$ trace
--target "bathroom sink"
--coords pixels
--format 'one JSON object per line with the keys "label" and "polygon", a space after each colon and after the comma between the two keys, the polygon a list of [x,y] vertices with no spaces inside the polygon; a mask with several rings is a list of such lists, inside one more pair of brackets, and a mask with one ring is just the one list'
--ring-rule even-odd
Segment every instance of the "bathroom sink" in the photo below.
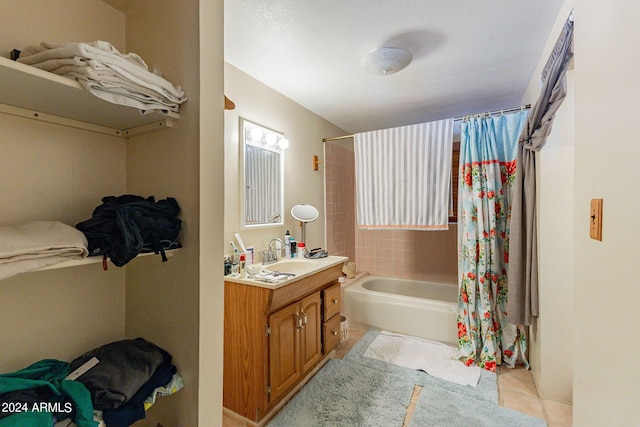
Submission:
{"label": "bathroom sink", "polygon": [[308,260],[283,260],[265,267],[265,270],[273,271],[277,271],[281,273],[291,273],[296,275],[300,275],[309,273],[317,269],[319,266],[318,262]]}

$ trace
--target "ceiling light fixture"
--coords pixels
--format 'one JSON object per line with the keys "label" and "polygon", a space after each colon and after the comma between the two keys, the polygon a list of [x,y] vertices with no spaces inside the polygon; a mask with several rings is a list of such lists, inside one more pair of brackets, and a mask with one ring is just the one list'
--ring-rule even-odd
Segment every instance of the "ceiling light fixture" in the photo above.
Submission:
{"label": "ceiling light fixture", "polygon": [[374,75],[389,75],[397,72],[408,66],[412,60],[412,55],[408,52],[399,48],[383,47],[369,54],[363,58],[361,65],[366,71]]}

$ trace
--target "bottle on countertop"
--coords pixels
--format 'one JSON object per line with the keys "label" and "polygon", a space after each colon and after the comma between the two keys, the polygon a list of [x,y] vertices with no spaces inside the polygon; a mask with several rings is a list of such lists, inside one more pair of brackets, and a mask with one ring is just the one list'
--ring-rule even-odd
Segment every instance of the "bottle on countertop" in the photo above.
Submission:
{"label": "bottle on countertop", "polygon": [[297,245],[297,256],[303,258],[305,257],[306,251],[306,247],[304,242],[299,242]]}
{"label": "bottle on countertop", "polygon": [[292,258],[296,257],[297,249],[297,243],[295,240],[295,238],[291,237],[290,240],[290,249],[291,255],[290,253],[291,258]]}
{"label": "bottle on countertop", "polygon": [[238,262],[234,260],[231,265],[231,276],[233,277],[237,277],[239,274],[239,267]]}
{"label": "bottle on countertop", "polygon": [[231,274],[231,260],[229,257],[225,257],[224,260],[224,275],[226,276]]}
{"label": "bottle on countertop", "polygon": [[290,242],[291,236],[289,230],[287,230],[285,234],[284,244],[285,248],[285,257],[287,258],[291,257],[291,249]]}
{"label": "bottle on countertop", "polygon": [[246,257],[245,253],[241,253],[239,259],[239,265],[238,272],[240,276],[241,277],[245,277],[246,265]]}
{"label": "bottle on countertop", "polygon": [[253,265],[254,263],[254,248],[253,246],[250,246],[246,247],[247,252],[246,253],[246,264],[249,265]]}

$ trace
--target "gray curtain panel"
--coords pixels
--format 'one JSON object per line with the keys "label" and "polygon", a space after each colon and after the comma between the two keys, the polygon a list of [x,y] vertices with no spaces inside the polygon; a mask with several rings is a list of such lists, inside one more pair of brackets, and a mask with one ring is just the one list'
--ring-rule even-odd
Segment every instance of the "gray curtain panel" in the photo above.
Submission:
{"label": "gray curtain panel", "polygon": [[554,117],[566,95],[566,72],[573,56],[573,13],[567,20],[544,69],[541,76],[542,83],[541,92],[536,102],[532,107],[520,138],[517,157],[516,181],[514,190],[510,230],[508,282],[508,319],[511,324],[531,325],[534,316],[538,316],[538,276],[537,253],[536,208],[536,175],[535,152],[542,149],[551,131]]}

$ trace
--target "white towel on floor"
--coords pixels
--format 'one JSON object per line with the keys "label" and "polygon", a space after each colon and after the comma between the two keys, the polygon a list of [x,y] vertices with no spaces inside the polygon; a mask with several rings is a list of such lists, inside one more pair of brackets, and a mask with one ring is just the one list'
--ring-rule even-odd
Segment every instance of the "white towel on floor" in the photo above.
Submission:
{"label": "white towel on floor", "polygon": [[457,349],[436,341],[432,341],[421,338],[385,331],[381,331],[364,353],[364,356],[405,367],[424,371],[430,375],[461,385],[477,386],[481,372],[481,368],[475,365],[466,367],[461,361],[452,359],[457,353]]}
{"label": "white towel on floor", "polygon": [[0,280],[22,273],[72,259],[82,259],[88,255],[87,240],[82,232],[71,226],[55,221],[31,221],[23,224],[0,226]]}

